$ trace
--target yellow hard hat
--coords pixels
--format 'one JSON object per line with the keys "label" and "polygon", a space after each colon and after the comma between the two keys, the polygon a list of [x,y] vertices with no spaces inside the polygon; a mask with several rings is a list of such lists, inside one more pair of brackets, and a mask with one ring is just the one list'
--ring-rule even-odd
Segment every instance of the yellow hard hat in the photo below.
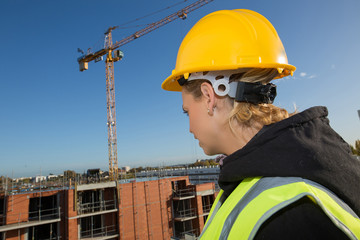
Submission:
{"label": "yellow hard hat", "polygon": [[177,81],[179,79],[183,77],[187,79],[190,74],[195,72],[208,71],[230,70],[242,68],[273,68],[278,69],[279,75],[275,78],[281,78],[293,73],[296,68],[288,63],[287,56],[281,41],[275,29],[272,25],[265,17],[258,13],[250,10],[242,9],[236,9],[234,10],[223,10],[214,12],[205,16],[196,23],[184,38],[179,49],[175,68],[172,73],[162,84],[163,90],[176,91],[181,91],[182,88]]}

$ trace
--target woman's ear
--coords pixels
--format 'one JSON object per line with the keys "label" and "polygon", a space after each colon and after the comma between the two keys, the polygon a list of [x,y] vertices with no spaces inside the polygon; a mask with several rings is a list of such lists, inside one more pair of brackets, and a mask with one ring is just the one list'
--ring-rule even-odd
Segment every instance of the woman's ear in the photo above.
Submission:
{"label": "woman's ear", "polygon": [[215,102],[216,98],[214,90],[211,84],[207,82],[205,82],[201,84],[201,91],[204,99],[205,99],[207,110],[208,108],[208,113],[211,115],[213,115],[213,113],[215,106]]}

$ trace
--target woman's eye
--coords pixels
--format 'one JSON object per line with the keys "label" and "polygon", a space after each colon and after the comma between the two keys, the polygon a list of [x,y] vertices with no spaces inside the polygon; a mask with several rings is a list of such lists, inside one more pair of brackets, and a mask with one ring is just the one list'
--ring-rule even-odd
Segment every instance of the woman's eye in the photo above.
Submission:
{"label": "woman's eye", "polygon": [[188,111],[184,110],[183,109],[183,113],[187,115],[188,116],[189,116]]}

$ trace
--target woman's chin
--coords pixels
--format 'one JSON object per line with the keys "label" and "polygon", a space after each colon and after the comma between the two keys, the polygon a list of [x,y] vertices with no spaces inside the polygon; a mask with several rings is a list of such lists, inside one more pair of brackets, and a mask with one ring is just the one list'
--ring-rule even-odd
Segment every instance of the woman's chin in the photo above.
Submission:
{"label": "woman's chin", "polygon": [[205,154],[209,156],[212,156],[217,154],[218,153],[214,153],[214,151],[209,150],[211,149],[202,148]]}

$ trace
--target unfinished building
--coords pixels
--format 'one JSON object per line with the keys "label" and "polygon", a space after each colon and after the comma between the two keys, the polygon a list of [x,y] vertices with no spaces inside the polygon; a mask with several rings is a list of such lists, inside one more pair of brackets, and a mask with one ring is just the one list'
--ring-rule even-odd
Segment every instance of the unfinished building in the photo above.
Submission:
{"label": "unfinished building", "polygon": [[7,239],[119,239],[183,239],[186,234],[191,234],[198,236],[203,227],[212,204],[216,195],[214,182],[197,185],[191,185],[187,176],[183,177],[164,178],[151,181],[135,181],[127,183],[108,182],[70,186],[66,189],[61,189],[49,191],[28,192],[19,194],[5,195],[0,196],[0,240]]}
{"label": "unfinished building", "polygon": [[62,195],[60,191],[49,191],[47,192],[37,192],[7,196],[3,196],[2,201],[2,211],[3,213],[1,218],[2,222],[0,228],[0,239],[60,239],[60,231],[62,223],[61,218],[61,212],[60,199]]}
{"label": "unfinished building", "polygon": [[94,238],[101,237],[101,239],[113,239],[119,236],[117,226],[117,215],[118,207],[116,193],[116,187],[114,182],[109,183],[81,185],[75,188],[75,209],[76,215],[71,219],[77,219],[78,233],[78,239]]}

